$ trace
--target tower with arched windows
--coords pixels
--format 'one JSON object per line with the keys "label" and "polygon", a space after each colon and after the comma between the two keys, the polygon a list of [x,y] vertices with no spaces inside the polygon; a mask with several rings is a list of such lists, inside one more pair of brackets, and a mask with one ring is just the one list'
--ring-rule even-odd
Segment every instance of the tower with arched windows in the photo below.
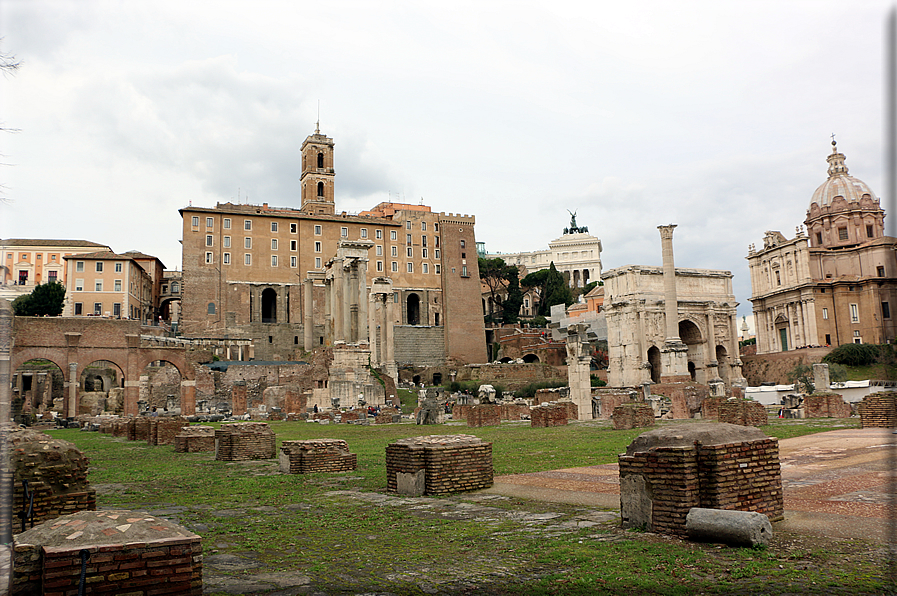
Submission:
{"label": "tower with arched windows", "polygon": [[302,169],[300,181],[301,189],[301,212],[317,215],[331,215],[335,214],[334,185],[335,174],[333,157],[334,145],[333,139],[319,132],[317,126],[315,132],[306,138],[301,148],[302,156]]}

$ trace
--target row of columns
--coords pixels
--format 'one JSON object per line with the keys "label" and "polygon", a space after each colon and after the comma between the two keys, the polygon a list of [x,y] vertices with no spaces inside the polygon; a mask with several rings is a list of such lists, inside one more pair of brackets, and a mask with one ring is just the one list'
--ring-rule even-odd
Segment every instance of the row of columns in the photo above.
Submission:
{"label": "row of columns", "polygon": [[[325,334],[330,342],[365,343],[369,341],[368,318],[368,292],[367,283],[368,251],[373,246],[373,242],[363,240],[345,241],[339,243],[336,257],[330,262],[324,276],[325,292]],[[306,315],[314,309],[306,307]]]}
{"label": "row of columns", "polygon": [[[789,302],[779,307],[775,307],[754,311],[758,338],[758,353],[767,353],[781,351],[782,347],[778,339],[775,321],[780,311],[787,320],[789,337],[792,345],[788,349],[819,343],[815,315],[810,299],[800,299],[795,302]],[[795,339],[799,337],[800,343]]]}

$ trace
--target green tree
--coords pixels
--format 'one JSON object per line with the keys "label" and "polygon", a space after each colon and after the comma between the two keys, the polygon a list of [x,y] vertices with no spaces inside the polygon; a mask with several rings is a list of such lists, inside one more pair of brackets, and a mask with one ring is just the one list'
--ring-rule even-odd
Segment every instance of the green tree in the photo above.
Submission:
{"label": "green tree", "polygon": [[13,301],[12,307],[16,316],[58,316],[62,313],[65,295],[65,288],[61,283],[51,282],[39,285],[29,294],[20,296]]}
{"label": "green tree", "polygon": [[490,302],[498,309],[494,313],[503,323],[512,323],[517,322],[520,308],[523,302],[523,295],[519,286],[519,273],[516,266],[508,265],[500,258],[493,258],[489,259],[479,258],[478,263],[480,278],[483,283],[488,287],[490,295]]}
{"label": "green tree", "polygon": [[543,269],[526,275],[520,283],[526,288],[535,292],[537,301],[539,306],[538,315],[544,315],[543,309],[543,305],[546,296],[545,291],[545,286],[549,271],[548,269]]}
{"label": "green tree", "polygon": [[567,284],[563,275],[557,271],[553,262],[551,262],[546,278],[545,289],[545,298],[540,309],[540,313],[548,317],[552,305],[562,304],[566,307],[573,303],[574,300],[572,292]]}

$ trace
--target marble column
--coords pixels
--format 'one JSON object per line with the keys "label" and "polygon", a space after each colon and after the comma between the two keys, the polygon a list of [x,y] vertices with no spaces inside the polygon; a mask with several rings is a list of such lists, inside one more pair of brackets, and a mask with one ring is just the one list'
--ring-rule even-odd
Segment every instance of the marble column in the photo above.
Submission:
{"label": "marble column", "polygon": [[314,316],[313,293],[313,280],[307,278],[303,283],[303,342],[305,351],[310,351],[313,349],[314,331]]}
{"label": "marble column", "polygon": [[66,417],[73,417],[77,415],[78,390],[79,380],[77,374],[78,364],[71,362],[68,364],[69,370],[69,385],[68,404],[65,413]]}

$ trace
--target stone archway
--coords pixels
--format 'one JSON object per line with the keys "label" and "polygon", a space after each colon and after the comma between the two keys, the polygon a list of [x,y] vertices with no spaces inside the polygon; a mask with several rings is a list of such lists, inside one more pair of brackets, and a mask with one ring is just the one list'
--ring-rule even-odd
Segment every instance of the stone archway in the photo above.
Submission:
{"label": "stone archway", "polygon": [[161,411],[166,411],[178,414],[183,411],[182,402],[182,386],[183,376],[177,366],[165,360],[152,361],[141,371],[140,382],[140,392],[138,403],[146,409],[151,411],[154,407]]}
{"label": "stone archway", "polygon": [[96,415],[107,413],[121,414],[124,410],[124,392],[125,374],[119,365],[111,361],[101,359],[90,362],[83,367],[78,379],[79,391],[76,414]]}
{"label": "stone archway", "polygon": [[647,356],[648,362],[651,368],[650,371],[651,381],[654,383],[660,383],[662,370],[662,364],[660,351],[656,346],[652,346],[648,349]]}
{"label": "stone archway", "polygon": [[524,363],[530,364],[531,363],[539,363],[540,361],[539,357],[535,354],[531,353],[524,355],[522,359],[523,359]]}
{"label": "stone archway", "polygon": [[680,321],[678,326],[680,339],[688,348],[688,353],[687,357],[689,374],[691,375],[692,380],[701,383],[705,383],[704,374],[704,343],[701,331],[697,324],[690,320],[686,319]]}

